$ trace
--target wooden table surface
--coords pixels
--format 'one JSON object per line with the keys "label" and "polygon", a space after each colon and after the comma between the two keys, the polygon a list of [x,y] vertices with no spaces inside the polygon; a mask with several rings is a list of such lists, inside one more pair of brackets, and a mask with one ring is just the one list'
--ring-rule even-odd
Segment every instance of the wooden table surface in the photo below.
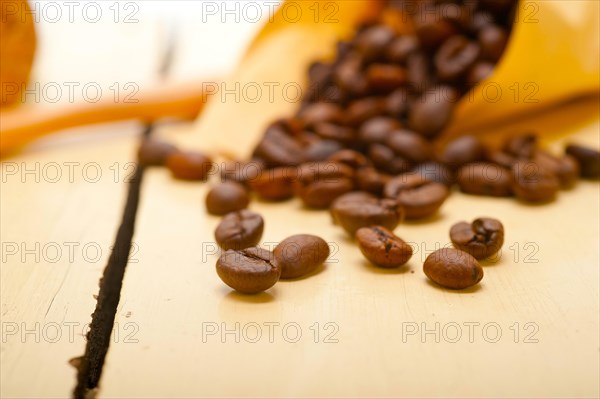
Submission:
{"label": "wooden table surface", "polygon": [[[229,290],[216,275],[214,265],[218,255],[212,232],[220,219],[206,214],[203,200],[209,185],[174,181],[165,170],[157,169],[146,173],[136,226],[135,243],[125,277],[113,337],[101,381],[100,398],[294,397],[599,397],[599,297],[600,185],[596,182],[580,182],[575,189],[561,193],[556,202],[542,206],[525,205],[512,199],[483,198],[453,193],[438,215],[429,221],[401,224],[395,232],[414,246],[415,254],[407,265],[397,270],[382,270],[369,265],[343,231],[332,225],[326,212],[304,210],[297,200],[279,204],[253,202],[250,208],[264,215],[266,223],[263,245],[270,247],[291,234],[310,233],[322,236],[333,246],[331,258],[318,273],[295,281],[283,281],[259,296],[243,296]],[[84,353],[86,326],[96,303],[94,299],[119,220],[140,126],[134,122],[73,130],[0,163],[2,175],[1,227],[2,245],[1,290],[1,396],[8,398],[68,398],[75,384],[75,371],[67,361]],[[506,225],[506,242],[497,261],[484,264],[485,277],[476,288],[455,292],[439,288],[428,281],[422,271],[422,261],[433,249],[449,244],[448,231],[452,223],[485,215],[497,217]],[[275,104],[258,117],[248,103],[246,113],[215,103],[196,124],[164,128],[160,134],[184,146],[244,152],[261,131],[255,127],[274,115],[291,110],[292,104]],[[598,98],[575,103],[514,123],[503,130],[535,129],[544,133],[554,150],[571,139],[600,148]]]}

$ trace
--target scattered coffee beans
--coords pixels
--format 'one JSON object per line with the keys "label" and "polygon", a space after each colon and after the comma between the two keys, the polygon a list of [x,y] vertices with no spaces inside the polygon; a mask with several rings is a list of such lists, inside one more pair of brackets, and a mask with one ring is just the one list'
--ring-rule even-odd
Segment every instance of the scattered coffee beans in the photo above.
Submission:
{"label": "scattered coffee beans", "polygon": [[476,259],[469,254],[460,250],[452,248],[443,248],[434,252],[427,257],[423,266],[423,270],[427,277],[442,287],[453,289],[464,289],[473,286],[480,282],[484,275],[483,269]]}
{"label": "scattered coffee beans", "polygon": [[240,211],[230,213],[225,215],[215,231],[215,238],[218,244],[222,249],[227,250],[232,249],[239,250],[257,245],[262,237],[264,226],[263,218],[258,214],[245,209]]}
{"label": "scattered coffee beans", "polygon": [[228,250],[220,256],[216,264],[217,273],[223,282],[232,288],[242,293],[249,294],[254,294],[262,292],[272,287],[279,279],[281,275],[281,268],[275,260],[273,253],[267,250],[256,247],[252,247],[238,251]]}
{"label": "scattered coffee beans", "polygon": [[490,257],[496,254],[500,249],[504,242],[504,228],[501,222],[495,219],[489,218],[477,218],[472,223],[460,222],[452,226],[450,233],[450,237],[453,244],[456,248],[468,253],[477,259],[482,259]]}
{"label": "scattered coffee beans", "polygon": [[244,209],[248,206],[250,199],[246,189],[241,184],[234,182],[225,182],[214,186],[208,193],[206,197],[206,208],[209,213],[215,215],[223,215]]}
{"label": "scattered coffee beans", "polygon": [[212,163],[211,159],[201,153],[193,152],[175,152],[167,157],[166,164],[174,177],[181,180],[198,181],[205,181],[212,167]]}
{"label": "scattered coffee beans", "polygon": [[326,261],[330,253],[329,245],[321,238],[313,235],[303,234],[288,237],[276,246],[273,252],[276,262],[281,268],[281,278],[286,279],[296,278],[307,275],[314,271],[322,264]]}
{"label": "scattered coffee beans", "polygon": [[391,268],[403,265],[410,259],[413,253],[412,247],[383,226],[371,226],[361,228],[356,231],[355,237],[362,253],[369,261],[378,266],[385,268]]}

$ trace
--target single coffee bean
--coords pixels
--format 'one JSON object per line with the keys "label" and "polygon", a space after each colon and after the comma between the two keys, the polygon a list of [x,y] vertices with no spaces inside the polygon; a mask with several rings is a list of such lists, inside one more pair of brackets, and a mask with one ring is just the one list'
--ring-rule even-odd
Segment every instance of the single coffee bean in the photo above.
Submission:
{"label": "single coffee bean", "polygon": [[439,86],[424,93],[422,97],[418,99],[412,104],[409,116],[409,124],[412,129],[428,137],[434,137],[447,125],[451,118],[458,96],[457,92],[449,86]]}
{"label": "single coffee bean", "polygon": [[493,24],[489,24],[479,31],[478,38],[481,48],[482,55],[487,59],[494,62],[500,60],[508,41],[508,35],[505,29]]}
{"label": "single coffee bean", "polygon": [[252,189],[262,200],[271,201],[283,201],[293,197],[293,183],[297,178],[297,169],[293,167],[281,167],[263,171],[259,176],[249,182]]}
{"label": "single coffee bean", "polygon": [[363,60],[358,54],[351,54],[344,58],[336,67],[333,74],[334,83],[344,91],[354,96],[363,96],[367,94],[369,88],[369,84],[367,79],[362,72]]}
{"label": "single coffee bean", "polygon": [[403,265],[412,257],[413,252],[411,246],[383,226],[372,226],[368,227],[364,227],[356,231],[355,237],[362,253],[369,261],[378,266],[385,268],[391,268]]}
{"label": "single coffee bean", "polygon": [[320,137],[325,140],[332,140],[347,145],[351,144],[355,141],[356,137],[355,131],[351,128],[348,127],[330,123],[319,123],[314,126],[314,130],[316,134]]}
{"label": "single coffee bean", "polygon": [[208,175],[213,166],[211,159],[203,154],[197,152],[185,151],[187,152],[179,151],[169,155],[166,160],[166,164],[172,175],[177,179],[193,181],[205,181],[208,177]]}
{"label": "single coffee bean", "polygon": [[413,92],[420,93],[424,92],[430,88],[434,83],[433,68],[431,60],[429,56],[422,52],[415,52],[408,57],[407,64],[407,78],[409,85]]}
{"label": "single coffee bean", "polygon": [[467,78],[467,83],[469,87],[474,87],[479,83],[487,79],[492,75],[495,68],[495,64],[488,62],[478,62],[473,65],[468,73]]}
{"label": "single coffee bean", "polygon": [[397,156],[393,150],[387,146],[382,144],[372,144],[368,150],[368,156],[376,167],[377,169],[388,173],[394,175],[409,171],[414,166],[411,162],[399,156]]}
{"label": "single coffee bean", "polygon": [[546,169],[557,177],[560,183],[560,187],[563,189],[567,189],[574,186],[580,173],[579,165],[575,159],[568,155],[557,157],[546,151],[542,150],[537,150],[534,155],[532,161],[538,163],[541,167]]}
{"label": "single coffee bean", "polygon": [[346,123],[351,126],[358,126],[370,119],[383,113],[385,105],[384,100],[378,97],[368,97],[354,101],[350,104],[346,110]]}
{"label": "single coffee bean", "polygon": [[338,198],[332,205],[330,210],[334,223],[339,225],[346,230],[349,235],[353,236],[359,228],[375,225],[379,225],[392,230],[398,225],[403,216],[403,212],[402,207],[398,205],[397,201],[388,199],[379,199],[374,196],[367,193],[359,192],[353,192]]}
{"label": "single coffee bean", "polygon": [[240,184],[247,188],[250,188],[250,182],[260,177],[264,169],[264,162],[257,160],[252,160],[248,161],[230,161],[223,163],[220,173],[221,178],[221,182],[225,182],[232,181]]}
{"label": "single coffee bean", "polygon": [[303,145],[279,124],[277,123],[268,128],[264,136],[256,147],[253,155],[265,161],[268,167],[287,166],[294,166],[298,165],[304,161],[303,156]]}
{"label": "single coffee bean", "polygon": [[216,264],[217,273],[223,282],[233,289],[245,294],[256,294],[264,291],[272,287],[279,279],[281,275],[281,268],[275,260],[273,253],[261,248],[256,247],[244,249],[239,251],[228,250],[220,256]]}
{"label": "single coffee bean", "polygon": [[513,190],[518,199],[529,202],[548,202],[554,199],[560,187],[560,183],[556,175],[536,162],[528,161],[518,161],[512,168],[513,180]]}
{"label": "single coffee bean", "polygon": [[385,50],[385,55],[388,61],[398,64],[405,63],[409,55],[419,49],[419,42],[416,36],[409,35],[403,35],[397,37],[390,42]]}
{"label": "single coffee bean", "polygon": [[298,170],[298,177],[294,182],[294,191],[297,196],[301,198],[305,206],[316,209],[323,209],[328,208],[335,199],[342,195],[352,191],[354,188],[354,170],[347,165],[335,162],[322,162],[318,163],[307,163],[300,166]]}
{"label": "single coffee bean", "polygon": [[455,181],[455,176],[453,171],[444,165],[440,163],[436,162],[428,162],[420,164],[410,171],[410,173],[418,175],[425,179],[435,182],[443,184],[449,187],[453,185]]}
{"label": "single coffee bean", "polygon": [[209,191],[206,197],[206,208],[209,213],[213,215],[223,215],[244,209],[249,205],[250,199],[245,187],[238,183],[232,182],[225,182],[215,186]]}
{"label": "single coffee bean", "polygon": [[580,175],[585,178],[592,179],[600,179],[600,152],[590,148],[573,144],[571,144],[566,147],[566,153],[576,159],[580,166]]}
{"label": "single coffee bean", "polygon": [[411,162],[418,163],[422,163],[431,159],[432,153],[431,145],[423,136],[408,130],[396,130],[390,134],[386,142],[387,146],[393,150],[396,155]]}
{"label": "single coffee bean", "polygon": [[456,248],[470,254],[477,259],[484,259],[495,255],[501,248],[504,242],[504,228],[501,222],[492,218],[477,218],[472,223],[460,222],[452,226],[450,230],[450,237],[453,244]]}
{"label": "single coffee bean", "polygon": [[452,81],[460,78],[465,75],[474,64],[479,56],[480,50],[479,46],[475,43],[471,41],[466,37],[461,35],[455,35],[444,42],[435,55],[435,64],[438,77],[444,81]]}
{"label": "single coffee bean", "polygon": [[538,139],[536,135],[532,133],[528,133],[526,134],[518,135],[510,138],[505,142],[504,147],[504,151],[518,159],[532,159],[534,155],[538,148]]}
{"label": "single coffee bean", "polygon": [[303,234],[290,236],[278,244],[273,251],[277,263],[281,268],[281,279],[288,279],[297,278],[311,273],[328,259],[330,252],[329,245],[321,238],[313,235]]}
{"label": "single coffee bean", "polygon": [[262,237],[264,226],[263,218],[258,214],[245,209],[240,211],[230,213],[224,216],[222,220],[215,230],[215,238],[219,246],[225,250],[233,249],[238,250],[250,247],[257,245]]}
{"label": "single coffee bean", "polygon": [[360,141],[371,144],[374,143],[384,143],[391,132],[401,127],[399,122],[394,118],[379,116],[368,120],[362,124],[358,132],[358,137]]}
{"label": "single coffee bean", "polygon": [[358,169],[371,166],[371,162],[361,153],[353,150],[348,149],[344,149],[337,152],[331,156],[328,160],[330,162],[342,164],[347,166],[353,169]]}
{"label": "single coffee bean", "polygon": [[415,24],[416,34],[421,44],[426,47],[433,48],[438,46],[456,33],[456,28],[450,21],[440,18],[439,10],[428,11],[424,10],[419,15],[413,18],[413,23]]}
{"label": "single coffee bean", "polygon": [[330,140],[320,140],[313,143],[306,147],[305,152],[305,159],[309,162],[317,162],[326,160],[335,153],[344,148],[338,141]]}
{"label": "single coffee bean", "polygon": [[394,39],[395,35],[393,31],[388,27],[384,25],[376,25],[361,32],[355,40],[357,48],[366,60],[373,60],[381,57],[389,43]]}
{"label": "single coffee bean", "polygon": [[434,252],[427,257],[423,266],[423,270],[427,277],[434,282],[443,287],[451,289],[464,289],[475,285],[481,281],[484,275],[483,269],[476,259],[469,254],[460,250],[452,248],[443,248]]}
{"label": "single coffee bean", "polygon": [[485,154],[485,160],[491,163],[496,164],[500,166],[508,169],[512,169],[513,165],[519,160],[514,156],[504,151],[498,150],[488,150]]}
{"label": "single coffee bean", "polygon": [[473,163],[482,160],[484,153],[484,148],[481,142],[474,136],[468,136],[468,135],[450,141],[438,157],[439,161],[451,168],[456,169],[468,163]]}
{"label": "single coffee bean", "polygon": [[305,122],[308,127],[313,126],[318,123],[340,123],[343,118],[343,111],[339,105],[331,103],[320,102],[318,103],[310,104],[301,111],[298,116]]}
{"label": "single coffee bean", "polygon": [[161,166],[165,165],[167,157],[177,151],[177,148],[173,145],[166,142],[155,139],[144,139],[141,144],[138,150],[138,160],[141,165],[146,166]]}
{"label": "single coffee bean", "polygon": [[[402,88],[396,90],[385,98],[383,106],[385,112],[390,116],[394,118],[399,118],[403,117],[408,109],[408,93],[406,89]],[[400,126],[395,127],[399,128]]]}
{"label": "single coffee bean", "polygon": [[370,89],[379,92],[388,93],[404,85],[407,81],[407,75],[406,70],[402,67],[394,65],[382,64],[372,64],[367,69],[366,76]]}
{"label": "single coffee bean", "polygon": [[449,195],[448,187],[442,184],[425,179],[421,176],[413,174],[407,173],[391,179],[386,185],[384,189],[384,195],[386,198],[395,199],[404,210],[406,219],[419,219],[431,216],[441,207]]}
{"label": "single coffee bean", "polygon": [[491,163],[474,163],[468,164],[459,169],[457,176],[457,182],[462,192],[475,195],[480,195],[498,197],[505,197],[513,195],[511,171],[499,165]]}
{"label": "single coffee bean", "polygon": [[356,185],[359,190],[368,192],[378,196],[382,195],[385,184],[389,181],[391,177],[387,175],[380,173],[374,168],[366,167],[367,168],[362,168],[356,171],[355,179],[356,181]]}

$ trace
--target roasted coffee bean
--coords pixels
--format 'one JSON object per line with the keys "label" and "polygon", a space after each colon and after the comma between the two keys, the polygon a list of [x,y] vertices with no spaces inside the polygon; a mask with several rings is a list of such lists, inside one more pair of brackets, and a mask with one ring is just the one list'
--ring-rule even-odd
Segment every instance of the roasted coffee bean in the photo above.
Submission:
{"label": "roasted coffee bean", "polygon": [[471,68],[467,76],[467,83],[469,87],[473,87],[490,77],[492,75],[495,68],[495,65],[489,62],[476,62]]}
{"label": "roasted coffee bean", "polygon": [[407,82],[407,75],[406,70],[402,67],[394,65],[382,64],[371,64],[366,71],[366,76],[370,89],[378,92],[389,93],[402,86]]}
{"label": "roasted coffee bean", "polygon": [[452,248],[443,248],[434,252],[427,257],[423,266],[423,270],[427,277],[434,282],[443,287],[451,289],[464,289],[475,285],[481,281],[484,275],[483,269],[476,259],[468,253]]}
{"label": "roasted coffee bean", "polygon": [[416,36],[406,35],[397,37],[390,42],[385,51],[385,55],[388,61],[398,64],[405,63],[409,55],[419,49],[419,42]]}
{"label": "roasted coffee bean", "polygon": [[454,184],[455,180],[454,172],[443,164],[435,162],[428,162],[419,165],[409,172],[418,175],[425,179],[435,182],[443,184],[449,187]]}
{"label": "roasted coffee bean", "polygon": [[290,236],[278,244],[273,251],[277,264],[281,267],[281,279],[288,279],[297,278],[311,273],[328,259],[330,252],[329,245],[321,238],[313,235],[303,234]]}
{"label": "roasted coffee bean", "polygon": [[498,150],[489,150],[485,152],[485,160],[489,162],[493,163],[508,169],[512,169],[512,166],[517,162],[517,158],[510,154],[504,151]]}
{"label": "roasted coffee bean", "polygon": [[367,193],[359,192],[353,192],[338,198],[332,205],[330,210],[334,223],[339,225],[346,230],[349,235],[354,236],[355,232],[360,228],[375,225],[380,225],[391,230],[395,228],[403,217],[403,210],[395,200],[385,199],[379,199]]}
{"label": "roasted coffee bean", "polygon": [[334,69],[333,78],[336,84],[344,91],[354,96],[362,96],[368,93],[369,84],[367,79],[362,72],[363,59],[355,54],[352,55],[347,57]]}
{"label": "roasted coffee bean", "polygon": [[244,209],[249,205],[250,199],[246,188],[240,184],[235,182],[225,182],[215,186],[209,191],[206,197],[206,208],[209,213],[215,215],[223,215]]}
{"label": "roasted coffee bean", "polygon": [[303,202],[306,207],[317,209],[321,209],[328,208],[335,199],[342,195],[352,191],[354,188],[354,170],[347,165],[335,162],[321,162],[319,163],[309,163],[301,165],[298,170],[298,177],[294,182],[294,192]]}
{"label": "roasted coffee bean", "polygon": [[320,102],[318,103],[310,104],[301,111],[298,115],[305,123],[308,126],[313,126],[318,123],[340,123],[343,118],[343,111],[339,105],[331,103]]}
{"label": "roasted coffee bean", "polygon": [[396,119],[388,117],[378,116],[367,121],[361,125],[358,133],[358,137],[360,141],[371,144],[374,143],[384,143],[390,133],[394,130],[398,129],[401,125]]}
{"label": "roasted coffee bean", "polygon": [[432,151],[430,143],[419,134],[406,130],[397,130],[390,134],[386,142],[387,146],[393,150],[396,155],[411,162],[418,163],[422,163],[431,159]]}
{"label": "roasted coffee bean", "polygon": [[585,178],[592,179],[600,179],[600,152],[596,150],[587,147],[571,144],[566,147],[566,153],[576,159],[580,166],[580,175]]}
{"label": "roasted coffee bean", "polygon": [[407,90],[403,88],[404,89],[398,89],[385,98],[383,106],[386,113],[391,116],[395,118],[402,118],[408,109],[408,94]]}
{"label": "roasted coffee bean", "polygon": [[511,171],[499,165],[491,163],[474,163],[468,164],[459,169],[457,176],[457,182],[462,192],[475,195],[479,195],[499,197],[513,196]]}
{"label": "roasted coffee bean", "polygon": [[249,294],[256,294],[264,291],[272,287],[279,279],[281,275],[281,268],[275,260],[273,253],[265,249],[254,247],[238,251],[228,250],[220,256],[216,264],[217,273],[223,282],[232,288],[242,293]]}
{"label": "roasted coffee bean", "polygon": [[413,164],[407,160],[399,156],[397,156],[393,150],[387,146],[382,144],[373,144],[369,147],[368,156],[376,167],[377,169],[388,173],[394,175],[409,171],[413,166]]}
{"label": "roasted coffee bean", "polygon": [[384,110],[385,104],[381,98],[377,97],[367,97],[356,101],[355,101],[350,104],[346,111],[346,122],[352,126],[358,126],[370,119],[381,114]]}
{"label": "roasted coffee bean", "polygon": [[425,54],[421,52],[415,52],[408,57],[407,64],[407,76],[408,82],[412,90],[419,93],[423,92],[432,86],[434,82],[432,70],[433,67],[430,58]]}
{"label": "roasted coffee bean", "polygon": [[293,197],[293,183],[297,178],[297,172],[296,168],[290,167],[281,167],[268,170],[264,170],[259,176],[249,182],[253,191],[255,191],[260,198],[267,201],[283,201]]}
{"label": "roasted coffee bean", "polygon": [[213,166],[211,159],[203,154],[197,152],[185,151],[187,152],[178,151],[169,155],[166,160],[166,164],[174,177],[181,180],[198,181],[205,181]]}
{"label": "roasted coffee bean", "polygon": [[161,166],[165,165],[168,156],[178,151],[174,145],[155,139],[144,139],[141,144],[138,150],[138,160],[141,165],[146,166]]}
{"label": "roasted coffee bean", "polygon": [[440,86],[427,92],[412,104],[409,116],[409,124],[412,129],[428,137],[436,136],[449,122],[458,97],[456,91],[448,86]]}
{"label": "roasted coffee bean", "polygon": [[557,157],[544,150],[537,150],[533,156],[532,161],[540,165],[541,167],[546,169],[557,177],[560,183],[560,188],[567,189],[574,186],[580,173],[580,168],[576,160],[572,157],[568,155]]}
{"label": "roasted coffee bean", "polygon": [[314,126],[314,130],[317,135],[323,139],[328,140],[332,140],[348,145],[354,143],[355,139],[355,131],[351,128],[348,127],[330,123],[320,123]]}
{"label": "roasted coffee bean", "polygon": [[225,182],[232,181],[240,184],[247,188],[250,188],[250,181],[257,179],[263,173],[264,163],[259,160],[252,160],[250,161],[230,161],[223,163],[220,172],[221,182]]}
{"label": "roasted coffee bean", "polygon": [[480,52],[479,46],[475,43],[471,41],[466,37],[461,35],[456,35],[444,42],[435,55],[435,64],[437,72],[437,76],[444,81],[452,81],[460,78],[465,75],[474,64],[478,57]]}
{"label": "roasted coffee bean", "polygon": [[538,148],[538,139],[536,135],[532,133],[528,133],[526,134],[518,135],[510,138],[505,142],[504,147],[504,151],[518,159],[532,159],[534,155]]}
{"label": "roasted coffee bean", "polygon": [[481,142],[474,136],[469,136],[467,135],[453,140],[446,144],[445,148],[438,157],[439,161],[454,169],[458,168],[468,163],[473,163],[482,160],[484,153],[484,148]]}
{"label": "roasted coffee bean", "polygon": [[369,261],[378,266],[385,268],[391,268],[403,265],[412,257],[413,251],[411,246],[383,226],[371,226],[361,228],[356,231],[355,237],[362,253]]}
{"label": "roasted coffee bean", "polygon": [[395,199],[403,209],[405,213],[406,219],[419,219],[431,216],[440,208],[449,195],[449,190],[445,185],[425,179],[418,175],[408,173],[392,178],[386,185],[384,189],[384,196],[387,198]]}
{"label": "roasted coffee bean", "polygon": [[478,38],[481,48],[482,55],[487,59],[496,63],[501,58],[508,41],[508,34],[505,29],[493,24],[489,24],[479,31]]}
{"label": "roasted coffee bean", "polygon": [[361,32],[355,40],[357,48],[366,60],[373,60],[381,57],[384,53],[389,43],[394,39],[395,35],[393,31],[388,27],[384,25],[376,25]]}
{"label": "roasted coffee bean", "polygon": [[560,187],[560,183],[556,175],[536,162],[528,161],[519,161],[514,165],[512,170],[513,180],[513,190],[516,196],[523,201],[532,202],[548,202],[554,199]]}
{"label": "roasted coffee bean", "polygon": [[294,166],[298,165],[304,161],[303,155],[304,153],[302,143],[295,138],[280,125],[276,124],[268,128],[264,136],[257,146],[254,152],[255,156],[265,161],[268,167],[287,166]]}
{"label": "roasted coffee bean", "polygon": [[222,220],[215,230],[215,238],[219,246],[225,250],[232,249],[239,250],[257,245],[262,237],[264,226],[263,218],[258,214],[245,209],[240,211],[230,213],[224,216]]}
{"label": "roasted coffee bean", "polygon": [[486,217],[475,219],[472,223],[460,222],[452,226],[450,230],[450,237],[453,244],[456,248],[470,254],[477,259],[484,259],[495,255],[501,248],[504,242],[504,228],[501,222],[495,219]]}
{"label": "roasted coffee bean", "polygon": [[362,168],[356,171],[355,179],[357,188],[362,191],[365,191],[373,194],[377,196],[381,196],[385,185],[389,180],[390,176],[379,173],[376,169],[369,167],[365,167],[367,168]]}
{"label": "roasted coffee bean", "polygon": [[421,44],[426,47],[433,48],[438,46],[456,33],[456,28],[452,23],[445,19],[440,18],[441,13],[424,10],[421,14],[412,19],[415,25],[416,34]]}
{"label": "roasted coffee bean", "polygon": [[330,140],[319,140],[307,146],[305,150],[305,159],[309,162],[325,161],[326,160],[335,153],[341,150],[343,147],[338,141]]}
{"label": "roasted coffee bean", "polygon": [[337,152],[330,157],[327,161],[342,164],[348,166],[353,169],[358,169],[371,166],[371,162],[361,153],[353,150],[348,149],[344,149]]}

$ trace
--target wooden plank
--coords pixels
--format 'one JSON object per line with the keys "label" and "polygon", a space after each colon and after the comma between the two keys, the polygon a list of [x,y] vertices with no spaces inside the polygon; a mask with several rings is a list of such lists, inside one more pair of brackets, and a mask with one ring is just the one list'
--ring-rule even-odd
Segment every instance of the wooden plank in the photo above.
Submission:
{"label": "wooden plank", "polygon": [[[93,296],[98,291],[98,282],[107,260],[121,213],[125,187],[124,180],[133,171],[131,162],[139,126],[129,123],[87,129],[87,140],[69,144],[64,140],[39,152],[31,151],[0,163],[2,182],[2,200],[0,204],[2,253],[0,276],[2,338],[0,355],[1,363],[1,397],[23,397],[50,398],[69,397],[75,382],[75,371],[68,363],[69,359],[83,354],[88,323],[95,304]],[[81,131],[75,130],[65,135],[74,138],[81,135]],[[121,137],[108,136],[105,130],[119,132]],[[99,136],[93,139],[93,130],[98,130]]]}

